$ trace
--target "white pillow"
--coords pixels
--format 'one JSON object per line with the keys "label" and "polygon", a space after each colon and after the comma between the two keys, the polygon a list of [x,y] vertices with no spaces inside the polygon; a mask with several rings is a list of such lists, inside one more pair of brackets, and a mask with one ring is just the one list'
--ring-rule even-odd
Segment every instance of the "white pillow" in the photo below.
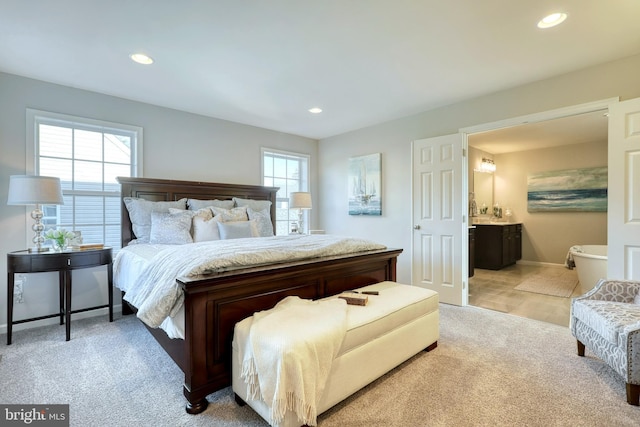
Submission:
{"label": "white pillow", "polygon": [[150,243],[155,244],[183,244],[192,243],[193,241],[190,231],[192,216],[188,211],[182,211],[178,213],[160,212],[151,212],[151,219]]}
{"label": "white pillow", "polygon": [[176,214],[181,212],[185,212],[191,215],[192,221],[190,229],[190,233],[193,238],[194,234],[194,222],[196,218],[200,218],[204,220],[209,220],[213,218],[213,213],[209,207],[201,209],[195,210],[183,210],[171,208],[169,209],[169,213]]}
{"label": "white pillow", "polygon": [[259,237],[258,232],[255,221],[237,221],[233,222],[217,222],[219,233],[222,240],[241,238]]}
{"label": "white pillow", "polygon": [[234,197],[233,200],[236,206],[242,207],[243,206],[249,207],[255,211],[270,210],[271,206],[271,201],[267,200],[246,199]]}
{"label": "white pillow", "polygon": [[247,212],[247,207],[238,207],[231,209],[226,209],[215,207],[210,207],[215,217],[219,216],[218,220],[222,222],[244,221],[248,221]]}
{"label": "white pillow", "polygon": [[255,220],[258,233],[260,237],[267,237],[274,236],[273,227],[270,214],[270,210],[266,209],[258,211],[254,210],[250,207],[248,207],[247,212],[249,220]]}
{"label": "white pillow", "polygon": [[135,237],[138,243],[149,243],[151,224],[151,212],[168,212],[170,208],[186,210],[186,197],[177,201],[159,201],[155,202],[139,198],[128,197],[124,197],[123,200],[128,211]]}
{"label": "white pillow", "polygon": [[198,210],[204,208],[208,208],[213,206],[222,208],[227,209],[232,209],[235,205],[233,200],[209,200],[191,199],[187,199],[187,205],[189,210]]}
{"label": "white pillow", "polygon": [[194,242],[198,242],[216,240],[220,240],[220,235],[217,224],[221,221],[215,218],[206,219],[200,216],[194,216],[192,222],[192,234]]}

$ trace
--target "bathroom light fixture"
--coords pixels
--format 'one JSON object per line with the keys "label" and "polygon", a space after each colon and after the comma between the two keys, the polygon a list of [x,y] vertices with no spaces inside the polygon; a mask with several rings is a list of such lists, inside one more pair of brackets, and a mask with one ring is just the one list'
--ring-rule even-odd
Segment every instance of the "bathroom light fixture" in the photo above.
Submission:
{"label": "bathroom light fixture", "polygon": [[130,58],[135,62],[144,65],[149,65],[153,63],[154,61],[151,57],[145,54],[141,53],[134,53],[130,55]]}
{"label": "bathroom light fixture", "polygon": [[322,112],[322,109],[318,107],[312,107],[314,108],[310,108],[308,111],[314,114],[317,114]]}
{"label": "bathroom light fixture", "polygon": [[538,28],[545,29],[550,28],[556,26],[565,21],[567,17],[567,13],[557,12],[559,13],[554,13],[547,16],[540,20],[537,25]]}
{"label": "bathroom light fixture", "polygon": [[481,171],[486,172],[495,172],[496,170],[496,166],[493,160],[491,159],[486,158],[482,158],[482,162],[480,168]]}

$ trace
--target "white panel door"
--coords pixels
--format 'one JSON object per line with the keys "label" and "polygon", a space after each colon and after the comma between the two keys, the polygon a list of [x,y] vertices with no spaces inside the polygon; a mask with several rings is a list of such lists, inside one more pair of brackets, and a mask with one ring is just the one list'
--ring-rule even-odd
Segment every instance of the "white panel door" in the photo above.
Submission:
{"label": "white panel door", "polygon": [[640,280],[640,98],[611,104],[609,110],[608,189],[608,277],[614,279],[621,279]]}
{"label": "white panel door", "polygon": [[458,305],[467,305],[466,282],[468,276],[467,249],[467,233],[462,230],[466,228],[464,214],[462,135],[457,134],[413,141],[412,201],[413,207],[412,284],[434,290],[439,293],[440,302]]}

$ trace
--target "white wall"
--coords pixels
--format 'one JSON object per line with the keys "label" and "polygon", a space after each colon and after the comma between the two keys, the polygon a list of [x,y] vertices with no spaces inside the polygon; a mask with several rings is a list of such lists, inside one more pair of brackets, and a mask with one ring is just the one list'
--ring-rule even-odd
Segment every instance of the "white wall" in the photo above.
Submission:
{"label": "white wall", "polygon": [[[6,206],[9,176],[15,174],[25,174],[26,156],[26,109],[30,108],[144,127],[144,176],[149,177],[261,185],[261,147],[277,148],[311,155],[311,190],[313,195],[317,186],[317,141],[310,139],[136,102],[6,74],[0,73],[0,236],[0,277],[6,278],[6,253],[26,248],[32,236],[30,219],[24,206]],[[36,317],[57,312],[57,275],[53,273],[29,274],[24,292],[24,303],[14,305],[14,319]],[[106,286],[95,286],[101,282],[107,283],[103,267],[74,272],[74,309],[107,303]],[[0,293],[0,332],[6,331],[6,280]],[[316,211],[312,211],[312,228],[316,228]],[[19,330],[24,325],[17,325],[14,330]],[[35,324],[23,324],[29,328]],[[315,198],[314,207],[319,204]]]}
{"label": "white wall", "polygon": [[[411,277],[411,266],[410,257],[412,233],[411,214],[411,141],[424,138],[457,133],[459,129],[519,116],[615,97],[630,99],[640,97],[640,86],[637,81],[640,68],[640,54],[628,58],[541,81],[359,130],[345,134],[321,140],[319,145],[320,195],[319,203],[321,227],[330,233],[343,234],[372,238],[391,247],[405,249],[398,261],[398,281],[409,283]],[[347,160],[350,156],[367,154],[381,151],[383,160],[383,217],[349,217],[347,207]]]}

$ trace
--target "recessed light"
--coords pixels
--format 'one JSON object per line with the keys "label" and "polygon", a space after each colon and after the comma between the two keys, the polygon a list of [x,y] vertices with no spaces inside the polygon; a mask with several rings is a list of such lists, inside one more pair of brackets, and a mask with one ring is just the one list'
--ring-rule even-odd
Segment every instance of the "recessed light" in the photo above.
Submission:
{"label": "recessed light", "polygon": [[558,13],[554,13],[547,16],[538,22],[537,27],[543,29],[550,28],[558,25],[566,20],[568,14],[559,12]]}
{"label": "recessed light", "polygon": [[308,111],[314,114],[317,114],[322,112],[322,109],[318,107],[312,107],[314,108],[310,108]]}
{"label": "recessed light", "polygon": [[135,62],[140,63],[138,64],[148,65],[152,64],[154,61],[152,58],[147,55],[140,53],[135,53],[130,55],[130,58]]}

